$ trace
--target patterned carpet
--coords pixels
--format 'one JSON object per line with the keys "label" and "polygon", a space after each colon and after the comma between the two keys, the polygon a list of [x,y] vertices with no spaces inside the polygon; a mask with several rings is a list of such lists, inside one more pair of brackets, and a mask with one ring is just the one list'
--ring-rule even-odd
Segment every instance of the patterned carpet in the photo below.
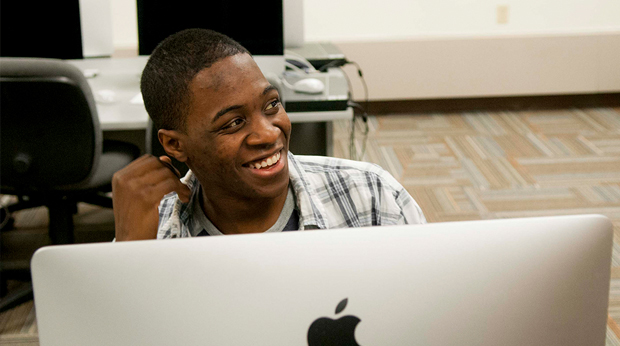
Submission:
{"label": "patterned carpet", "polygon": [[[620,345],[620,222],[620,108],[589,108],[569,110],[442,114],[393,115],[368,118],[369,130],[365,160],[379,164],[393,174],[408,190],[421,206],[429,222],[592,213],[606,214],[613,221],[615,234],[607,339],[607,345]],[[32,303],[28,303],[0,315],[0,344],[21,345],[37,345],[37,332]],[[349,158],[349,122],[342,121],[334,124],[334,156]],[[82,222],[93,224],[98,210],[83,208],[76,219],[76,225]],[[363,149],[361,130],[358,126],[355,143],[357,153]],[[28,227],[32,227],[33,216],[20,215],[17,226],[30,222]],[[102,211],[105,219],[111,217],[111,213]]]}
{"label": "patterned carpet", "polygon": [[[597,213],[608,216],[614,224],[614,243],[607,340],[607,345],[620,345],[620,225],[620,108],[589,108],[566,110],[444,114],[398,115],[370,117],[367,150],[364,160],[379,164],[393,174],[419,203],[429,222]],[[335,124],[335,156],[349,158],[350,144],[348,132],[350,125],[345,122]],[[357,154],[362,150],[362,126],[358,126],[355,143]]]}

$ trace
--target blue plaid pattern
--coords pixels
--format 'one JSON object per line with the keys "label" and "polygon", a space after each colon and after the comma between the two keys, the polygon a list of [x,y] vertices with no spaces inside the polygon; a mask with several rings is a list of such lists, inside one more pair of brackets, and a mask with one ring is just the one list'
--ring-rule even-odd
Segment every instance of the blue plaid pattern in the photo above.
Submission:
{"label": "blue plaid pattern", "polygon": [[[290,183],[296,196],[296,207],[299,212],[299,230],[359,227],[384,225],[415,224],[427,223],[419,206],[394,177],[377,165],[368,163],[320,156],[296,156],[288,152]],[[186,205],[180,201],[175,193],[170,193],[163,198],[159,208],[159,220],[158,239],[182,237],[190,237],[189,226],[192,220],[193,203],[199,203],[193,197]],[[194,192],[199,186],[199,182],[190,170],[182,181]]]}

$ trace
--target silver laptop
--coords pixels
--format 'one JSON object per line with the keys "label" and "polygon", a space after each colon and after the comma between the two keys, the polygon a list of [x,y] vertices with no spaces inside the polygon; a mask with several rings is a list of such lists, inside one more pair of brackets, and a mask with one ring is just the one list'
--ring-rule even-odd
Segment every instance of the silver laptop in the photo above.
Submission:
{"label": "silver laptop", "polygon": [[590,215],[482,221],[282,233],[47,247],[36,252],[32,260],[32,269],[36,310],[41,345],[422,345],[601,345],[605,343],[612,242],[612,225],[605,216]]}

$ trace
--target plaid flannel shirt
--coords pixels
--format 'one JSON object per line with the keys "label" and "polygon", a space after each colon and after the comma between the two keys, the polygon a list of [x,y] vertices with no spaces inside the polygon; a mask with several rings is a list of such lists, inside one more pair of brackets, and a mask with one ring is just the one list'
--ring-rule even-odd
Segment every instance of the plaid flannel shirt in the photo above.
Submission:
{"label": "plaid flannel shirt", "polygon": [[[427,223],[419,206],[394,177],[377,165],[368,163],[320,156],[298,156],[288,153],[290,183],[295,194],[297,211],[298,209],[300,230],[358,227],[381,225],[414,224]],[[182,237],[189,237],[192,220],[193,203],[199,203],[196,192],[200,183],[190,170],[182,181],[192,190],[192,197],[187,204],[181,202],[174,192],[165,196],[160,204],[159,217],[158,239]]]}

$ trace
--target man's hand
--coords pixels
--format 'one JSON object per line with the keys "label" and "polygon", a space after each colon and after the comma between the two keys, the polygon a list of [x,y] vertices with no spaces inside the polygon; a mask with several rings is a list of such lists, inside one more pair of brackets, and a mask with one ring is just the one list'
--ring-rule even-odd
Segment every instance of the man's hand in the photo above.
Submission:
{"label": "man's hand", "polygon": [[171,164],[170,158],[163,156],[158,159],[151,155],[144,155],[113,175],[112,184],[116,239],[118,241],[148,239],[156,239],[159,220],[158,207],[163,196],[173,191],[177,193],[181,201],[185,203],[189,202],[191,191],[179,179],[161,160]]}

